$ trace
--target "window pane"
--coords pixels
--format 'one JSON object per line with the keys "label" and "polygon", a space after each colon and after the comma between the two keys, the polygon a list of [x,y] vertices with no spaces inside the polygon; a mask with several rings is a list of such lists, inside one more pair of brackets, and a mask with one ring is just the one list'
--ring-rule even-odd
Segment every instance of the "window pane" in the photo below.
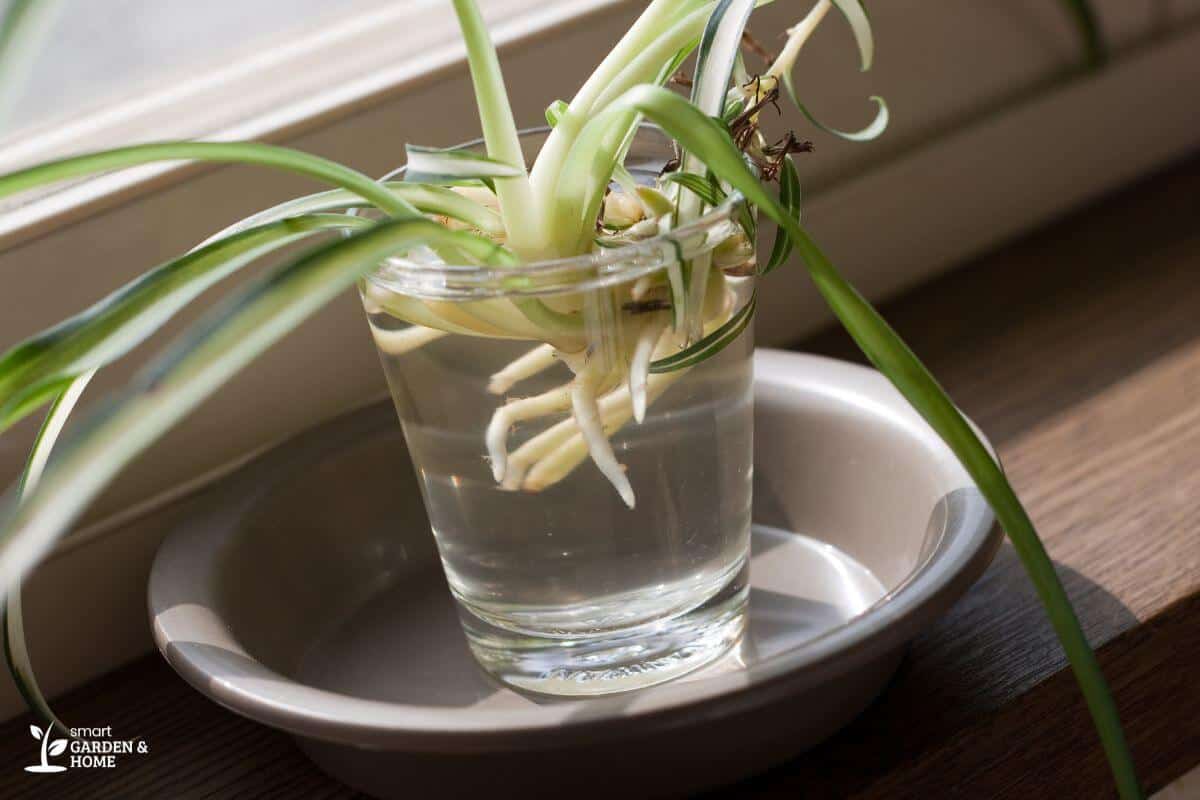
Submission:
{"label": "window pane", "polygon": [[[48,133],[60,133],[59,127],[162,92],[189,79],[195,79],[272,52],[283,45],[320,32],[332,24],[382,5],[381,0],[40,0],[40,21],[27,27],[20,69],[12,72],[20,78],[9,90],[8,111],[0,138],[0,149]],[[170,135],[202,135],[206,130],[173,130]],[[143,138],[160,138],[151,130]],[[197,127],[205,115],[197,113]]]}

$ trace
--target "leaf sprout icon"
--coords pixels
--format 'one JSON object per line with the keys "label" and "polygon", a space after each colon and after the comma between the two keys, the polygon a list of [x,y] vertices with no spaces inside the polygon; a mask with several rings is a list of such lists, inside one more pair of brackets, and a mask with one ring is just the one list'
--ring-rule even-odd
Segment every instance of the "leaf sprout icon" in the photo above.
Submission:
{"label": "leaf sprout icon", "polygon": [[30,725],[30,731],[33,737],[41,742],[41,747],[40,751],[41,761],[40,765],[26,766],[25,771],[33,773],[53,773],[65,771],[68,767],[48,764],[48,758],[60,755],[64,752],[67,746],[67,739],[59,739],[52,742],[53,726],[48,725],[44,731],[36,725]]}

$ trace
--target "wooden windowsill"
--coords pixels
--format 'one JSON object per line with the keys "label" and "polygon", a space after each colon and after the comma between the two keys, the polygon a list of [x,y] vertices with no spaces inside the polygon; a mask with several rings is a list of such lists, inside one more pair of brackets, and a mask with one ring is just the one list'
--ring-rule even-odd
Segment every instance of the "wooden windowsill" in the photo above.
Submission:
{"label": "wooden windowsill", "polygon": [[[1200,158],[1194,158],[887,304],[885,314],[997,446],[1008,472],[1038,525],[1116,693],[1142,776],[1151,791],[1163,787],[1200,762],[1200,685],[1193,677],[1200,653],[1200,456],[1200,234],[1194,214],[1200,189]],[[1104,759],[1060,650],[1011,548],[1005,547],[982,580],[943,619],[917,640],[899,676],[866,714],[824,745],[734,789],[737,797],[1100,797],[1111,793]],[[285,736],[235,716],[205,701],[155,656],[142,659],[64,697],[57,709],[75,725],[111,725],[149,742],[152,755],[110,771],[69,772],[55,778],[56,796],[186,797],[229,796],[346,798],[355,795],[315,770]],[[41,797],[46,778],[21,772],[30,755],[27,717],[0,726],[0,796]],[[846,336],[832,330],[800,344],[801,348],[855,359]]]}

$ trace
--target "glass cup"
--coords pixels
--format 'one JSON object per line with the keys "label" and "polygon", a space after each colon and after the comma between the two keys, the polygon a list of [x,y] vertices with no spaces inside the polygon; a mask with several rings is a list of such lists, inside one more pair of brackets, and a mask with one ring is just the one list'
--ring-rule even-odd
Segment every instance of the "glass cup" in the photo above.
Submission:
{"label": "glass cup", "polygon": [[[709,358],[677,370],[671,360],[688,342],[687,326],[673,323],[668,282],[682,270],[694,277],[709,263],[702,327],[690,340],[732,329],[753,298],[753,247],[739,225],[740,199],[733,194],[722,205],[672,232],[584,256],[510,268],[445,265],[426,252],[391,259],[361,284],[361,294],[420,483],[439,553],[471,650],[485,670],[516,689],[551,695],[595,695],[649,686],[695,670],[726,653],[743,633],[748,586],[752,469],[752,325]],[[673,155],[669,140],[648,125],[636,137],[626,162],[635,176],[655,176]],[[545,134],[532,133],[522,139],[535,149]]]}

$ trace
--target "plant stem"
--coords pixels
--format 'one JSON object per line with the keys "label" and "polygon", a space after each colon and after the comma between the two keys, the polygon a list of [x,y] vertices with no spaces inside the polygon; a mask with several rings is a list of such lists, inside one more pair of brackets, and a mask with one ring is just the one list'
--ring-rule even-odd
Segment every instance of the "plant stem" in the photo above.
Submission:
{"label": "plant stem", "polygon": [[510,246],[525,258],[531,259],[546,256],[541,209],[535,202],[525,167],[525,160],[496,52],[476,3],[472,0],[454,0],[454,6],[467,47],[469,65],[483,132],[489,156],[522,170],[522,175],[511,178],[496,178],[495,184]]}
{"label": "plant stem", "polygon": [[656,39],[671,20],[694,9],[696,2],[681,2],[677,0],[652,0],[637,20],[591,74],[577,93],[542,147],[531,171],[531,181],[536,196],[549,207],[554,201],[553,196],[561,168],[578,134],[594,109],[596,100],[629,62]]}
{"label": "plant stem", "polygon": [[593,110],[601,110],[625,91],[635,85],[652,81],[658,74],[663,64],[667,63],[681,50],[694,48],[703,30],[711,8],[704,6],[684,16],[639,52],[609,83],[594,101]]}
{"label": "plant stem", "polygon": [[800,51],[832,6],[830,0],[820,0],[802,21],[787,31],[788,38],[785,46],[763,76],[781,79],[785,74],[790,74]]}

